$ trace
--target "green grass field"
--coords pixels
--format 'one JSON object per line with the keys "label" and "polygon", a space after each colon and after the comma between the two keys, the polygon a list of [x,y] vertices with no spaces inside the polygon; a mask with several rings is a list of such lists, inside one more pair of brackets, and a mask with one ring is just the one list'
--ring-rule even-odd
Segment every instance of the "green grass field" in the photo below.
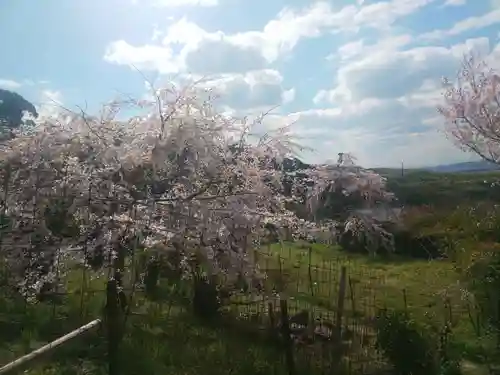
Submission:
{"label": "green grass field", "polygon": [[[482,354],[491,348],[491,343],[484,339],[476,337],[469,316],[469,310],[475,316],[474,308],[463,298],[463,292],[458,283],[458,275],[451,263],[445,260],[416,260],[401,258],[390,260],[355,254],[347,254],[339,249],[320,245],[304,245],[288,244],[283,247],[275,245],[266,251],[272,254],[270,258],[276,259],[276,254],[282,256],[281,268],[285,274],[289,274],[288,287],[288,294],[299,299],[305,299],[310,303],[319,307],[335,303],[338,289],[338,276],[342,265],[346,266],[350,283],[346,305],[347,315],[359,314],[372,315],[377,308],[406,309],[418,320],[427,326],[439,326],[451,314],[453,326],[453,346],[465,358],[476,361],[481,361]],[[313,286],[312,294],[308,275],[309,259],[311,257]],[[279,268],[276,260],[272,268]],[[309,248],[313,249],[309,256]]]}
{"label": "green grass field", "polygon": [[[304,309],[326,320],[335,320],[338,302],[340,270],[345,265],[347,272],[347,282],[344,313],[344,328],[373,339],[370,323],[378,308],[405,308],[422,323],[430,326],[440,324],[450,312],[444,301],[449,298],[453,323],[453,346],[465,358],[475,362],[481,362],[481,354],[490,347],[490,343],[476,338],[468,317],[467,308],[456,285],[457,275],[450,263],[442,260],[418,261],[398,258],[391,261],[348,254],[333,246],[298,244],[265,246],[257,255],[259,263],[268,273],[268,285],[276,286],[288,300],[291,315]],[[194,319],[187,307],[176,301],[148,302],[139,293],[135,299],[134,315],[128,320],[121,350],[123,361],[123,374],[251,374],[286,373],[282,348],[274,342],[252,331],[267,326],[268,300],[258,300],[244,304],[245,298],[235,298],[228,310],[232,317],[238,317],[226,325],[206,326]],[[81,272],[74,272],[68,281],[67,292],[57,306],[51,302],[28,305],[3,295],[0,305],[0,363],[4,363],[32,350],[96,317],[100,317],[104,302],[104,285],[101,279],[89,281],[88,276],[83,286]],[[26,374],[106,374],[106,343],[102,329],[78,339],[31,366]],[[374,361],[373,353],[363,353],[352,346],[351,361]],[[309,374],[315,373],[310,361],[303,360]],[[368,373],[367,367],[360,367],[359,371]]]}
{"label": "green grass field", "polygon": [[437,173],[414,170],[401,175],[401,171],[394,171],[382,170],[381,173],[388,178],[388,189],[394,193],[398,199],[399,204],[406,206],[415,206],[428,205],[443,208],[452,208],[459,204],[463,205],[468,204],[475,204],[479,202],[492,202],[496,203],[500,202],[500,187],[491,184],[498,182],[500,175],[499,171],[468,173]]}

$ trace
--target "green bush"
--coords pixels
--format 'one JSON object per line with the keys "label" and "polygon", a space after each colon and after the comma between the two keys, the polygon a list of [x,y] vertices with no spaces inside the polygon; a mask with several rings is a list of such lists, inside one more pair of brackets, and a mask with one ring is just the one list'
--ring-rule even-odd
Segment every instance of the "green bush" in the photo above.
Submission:
{"label": "green bush", "polygon": [[196,276],[194,279],[193,304],[193,311],[196,316],[204,320],[211,321],[220,316],[220,310],[222,306],[221,300],[220,298],[218,285],[212,280],[204,276]]}
{"label": "green bush", "polygon": [[[439,234],[430,234],[428,235],[411,232],[413,231],[399,229],[393,230],[388,227],[388,231],[393,233],[395,247],[393,253],[388,249],[382,247],[377,250],[377,254],[382,255],[388,255],[393,254],[418,259],[433,259],[443,257],[445,254],[444,250],[447,245],[447,238]],[[367,249],[364,243],[356,237],[347,232],[341,236],[340,245],[346,250],[353,253],[366,253]]]}
{"label": "green bush", "polygon": [[406,256],[418,259],[432,259],[444,256],[443,249],[447,239],[437,234],[433,235],[421,235],[405,230],[401,230],[394,233],[395,249],[395,253],[399,255]]}
{"label": "green bush", "polygon": [[376,327],[377,331],[377,345],[393,366],[395,373],[399,375],[461,375],[460,363],[451,354],[449,345],[450,325],[446,324],[437,331],[438,335],[432,334],[430,329],[419,324],[404,311],[397,310],[393,311],[382,310],[378,315]]}
{"label": "green bush", "polygon": [[420,326],[404,312],[400,311],[386,311],[384,310],[379,313],[376,326],[377,332],[377,345],[393,366],[397,374],[406,375],[429,375],[438,374],[433,354],[436,348],[432,343],[431,339],[425,335],[424,329]]}
{"label": "green bush", "polygon": [[468,287],[473,294],[487,328],[500,333],[500,252],[493,252],[488,256],[486,256],[476,262],[468,269],[466,274]]}

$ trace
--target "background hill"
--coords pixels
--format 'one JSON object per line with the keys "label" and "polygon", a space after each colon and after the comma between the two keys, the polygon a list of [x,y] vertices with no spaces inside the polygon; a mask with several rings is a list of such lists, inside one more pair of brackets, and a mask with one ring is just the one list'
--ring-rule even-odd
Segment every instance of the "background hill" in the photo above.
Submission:
{"label": "background hill", "polygon": [[[414,168],[404,169],[404,174],[415,172],[426,172],[449,173],[477,172],[500,171],[500,166],[496,164],[481,160],[482,161],[465,162],[424,167],[422,168]],[[402,172],[401,168],[372,168],[377,172],[388,176],[401,175]]]}
{"label": "background hill", "polygon": [[426,170],[434,172],[466,172],[485,171],[489,171],[500,170],[500,166],[496,164],[485,161],[481,161],[469,162],[458,163],[446,165],[441,165],[433,167],[423,168]]}

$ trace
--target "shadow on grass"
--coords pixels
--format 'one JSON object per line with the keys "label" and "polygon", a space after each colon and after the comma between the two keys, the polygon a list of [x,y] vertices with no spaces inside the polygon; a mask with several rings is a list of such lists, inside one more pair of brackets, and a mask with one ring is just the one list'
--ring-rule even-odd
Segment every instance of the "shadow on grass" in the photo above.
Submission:
{"label": "shadow on grass", "polygon": [[[178,306],[171,306],[168,313],[166,308],[153,303],[142,315],[130,315],[120,349],[120,375],[181,374],[288,374],[283,358],[283,351],[280,343],[261,333],[249,324],[226,318],[215,324],[207,325],[194,318],[191,313]],[[87,301],[86,316],[82,317],[80,298],[76,293],[68,293],[58,306],[43,303],[27,304],[22,300],[3,295],[0,300],[0,366],[24,355],[75,329],[101,314],[102,298],[94,296]],[[106,334],[102,327],[95,331],[76,338],[39,359],[29,363],[24,374],[35,375],[59,375],[108,374]]]}

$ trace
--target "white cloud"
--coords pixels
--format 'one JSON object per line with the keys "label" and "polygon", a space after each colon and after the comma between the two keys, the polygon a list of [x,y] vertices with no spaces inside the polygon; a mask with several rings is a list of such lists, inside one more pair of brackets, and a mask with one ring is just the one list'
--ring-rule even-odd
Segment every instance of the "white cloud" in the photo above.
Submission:
{"label": "white cloud", "polygon": [[446,0],[443,6],[461,6],[465,5],[467,0]]}
{"label": "white cloud", "polygon": [[[312,147],[315,152],[303,155],[309,162],[322,162],[327,159],[334,159],[339,152],[350,152],[354,154],[361,165],[372,167],[398,167],[403,159],[406,167],[420,167],[426,165],[433,165],[456,161],[469,160],[470,156],[457,149],[440,131],[443,121],[436,115],[436,111],[432,108],[423,109],[409,107],[397,101],[384,101],[375,106],[371,103],[366,103],[357,108],[353,108],[349,110],[334,108],[303,111],[280,117],[281,123],[293,123],[292,129],[302,145]],[[273,121],[278,122],[275,117]]]}
{"label": "white cloud", "polygon": [[[132,64],[166,73],[185,71],[202,74],[240,72],[255,69],[261,69],[278,58],[281,54],[291,51],[301,38],[320,36],[323,29],[344,23],[346,19],[353,16],[355,12],[355,6],[346,7],[338,12],[333,12],[329,4],[325,2],[317,2],[305,10],[297,11],[286,9],[279,13],[276,19],[269,21],[262,31],[249,31],[231,34],[220,31],[209,32],[184,18],[169,26],[163,35],[155,29],[155,39],[163,38],[161,44],[134,46],[123,40],[114,42],[109,45],[105,54],[105,60],[112,63],[128,65]],[[175,56],[173,52],[174,46],[181,47]]]}
{"label": "white cloud", "polygon": [[[211,88],[220,98],[218,102],[225,110],[235,114],[240,114],[255,113],[261,111],[267,111],[273,107],[290,102],[294,99],[295,92],[295,88],[286,89],[283,84],[283,77],[278,71],[270,69],[251,71],[240,74],[219,74],[203,80],[199,83],[199,87]],[[195,81],[201,77],[192,76],[188,81]]]}
{"label": "white cloud", "polygon": [[440,39],[450,36],[458,35],[468,31],[475,30],[487,27],[495,24],[500,23],[500,7],[498,7],[483,15],[479,16],[470,17],[460,21],[454,24],[450,29],[444,30],[434,30],[434,31],[422,34],[421,37],[423,39],[433,40]]}
{"label": "white cloud", "polygon": [[[284,84],[282,75],[270,65],[287,55],[303,40],[319,37],[327,33],[340,33],[351,37],[365,27],[370,33],[341,46],[328,58],[336,69],[336,75],[331,84],[318,91],[313,100],[321,108],[309,109],[287,115],[274,114],[267,119],[273,128],[278,123],[296,121],[295,128],[306,144],[317,148],[316,161],[334,158],[338,152],[353,152],[364,166],[397,166],[403,158],[407,167],[463,160],[467,157],[438,132],[442,124],[441,118],[436,115],[435,106],[441,99],[440,78],[444,75],[453,75],[464,53],[472,48],[481,52],[490,51],[488,38],[470,39],[453,46],[425,45],[409,47],[412,43],[422,41],[440,33],[444,36],[455,35],[495,23],[499,15],[494,11],[480,17],[468,18],[447,31],[439,30],[416,37],[407,29],[404,34],[396,34],[395,23],[401,18],[411,14],[438,0],[397,0],[370,2],[360,0],[352,4],[336,9],[326,1],[316,1],[302,9],[285,8],[261,29],[231,33],[220,30],[206,30],[184,17],[170,24],[163,31],[156,26],[152,42],[134,46],[124,40],[116,41],[108,46],[105,56],[107,62],[124,65],[133,65],[142,70],[154,70],[163,74],[180,73],[181,77],[209,76],[204,85],[215,89],[221,97],[221,106],[227,114],[245,114],[265,111],[276,105],[297,102],[295,89]],[[439,0],[443,6],[464,6],[464,0]],[[381,34],[385,36],[370,45],[368,39]],[[489,56],[500,56],[500,44]]]}
{"label": "white cloud", "polygon": [[41,94],[43,99],[59,105],[62,103],[62,95],[60,91],[48,90],[43,90]]}
{"label": "white cloud", "polygon": [[22,85],[22,84],[16,81],[8,79],[0,79],[0,88],[3,88],[8,90],[12,90],[20,88]]}
{"label": "white cloud", "polygon": [[60,91],[47,90],[43,90],[40,94],[40,104],[36,105],[37,112],[41,118],[50,117],[57,115],[60,112],[61,106],[63,103],[63,97]]}
{"label": "white cloud", "polygon": [[[436,0],[414,0],[410,1],[406,0],[393,0],[391,1],[375,2],[360,8],[351,22],[358,26],[368,26],[381,29],[388,29],[394,22],[400,18],[411,14]],[[348,24],[350,22],[346,20]]]}
{"label": "white cloud", "polygon": [[146,45],[138,47],[135,47],[123,40],[119,40],[112,43],[108,46],[104,58],[107,62],[134,66],[139,69],[156,70],[162,73],[174,73],[179,71],[180,67],[178,58],[174,56],[172,50],[167,47],[151,45]]}
{"label": "white cloud", "polygon": [[282,92],[282,98],[283,104],[286,104],[294,101],[296,92],[295,93],[295,88],[292,88],[288,90]]}
{"label": "white cloud", "polygon": [[269,21],[261,31],[251,31],[234,34],[231,37],[235,44],[249,48],[258,49],[268,62],[273,62],[281,55],[291,51],[301,39],[318,37],[324,32],[330,30],[338,30],[344,27],[352,29],[348,20],[354,18],[358,10],[356,7],[351,5],[345,7],[338,11],[334,11],[328,2],[317,2],[305,9],[298,11],[286,8],[279,13],[276,19]]}
{"label": "white cloud", "polygon": [[218,0],[132,0],[132,4],[137,4],[141,3],[141,4],[145,3],[157,7],[165,7],[167,8],[193,6],[210,7],[217,6],[219,4]]}
{"label": "white cloud", "polygon": [[33,86],[44,85],[49,83],[49,81],[43,80],[36,81],[29,79],[25,79],[21,81],[21,82],[9,79],[1,79],[0,77],[0,88],[8,89],[9,90],[14,90],[22,88],[20,87]]}
{"label": "white cloud", "polygon": [[435,108],[442,102],[443,96],[443,89],[438,80],[426,79],[418,90],[409,93],[397,99],[401,103],[410,108]]}
{"label": "white cloud", "polygon": [[418,89],[426,79],[440,80],[440,78],[454,73],[464,53],[472,49],[482,53],[489,51],[489,42],[488,38],[467,39],[464,43],[452,46],[450,48],[433,46],[429,47],[417,47],[399,52],[396,47],[398,43],[388,43],[381,41],[371,48],[366,48],[366,54],[362,54],[354,61],[341,66],[337,72],[338,85],[333,89],[319,91],[315,98],[316,103],[326,102],[337,104],[352,101],[358,101],[368,98],[377,98],[382,99],[397,98]]}
{"label": "white cloud", "polygon": [[341,61],[350,60],[358,57],[371,55],[377,52],[387,54],[397,50],[412,42],[412,36],[407,34],[387,37],[380,40],[376,43],[367,46],[362,39],[342,45],[338,49],[337,54],[333,54],[327,57],[328,60],[332,60],[338,56]]}
{"label": "white cloud", "polygon": [[339,51],[341,65],[337,72],[336,85],[332,90],[319,90],[314,99],[315,104],[326,106],[326,108],[306,111],[296,115],[299,119],[298,124],[304,124],[300,131],[305,134],[311,134],[317,139],[314,143],[320,150],[319,155],[332,157],[338,152],[348,151],[354,153],[362,165],[395,166],[403,159],[408,167],[468,160],[472,157],[459,151],[441,132],[445,121],[437,115],[436,107],[442,100],[441,76],[454,76],[464,54],[471,49],[478,51],[490,62],[500,57],[500,44],[490,49],[488,38],[469,39],[463,43],[448,47],[415,47],[400,51],[406,39],[400,38],[401,43],[393,43],[398,38],[391,38],[391,41],[381,40],[375,45],[367,46],[362,42],[355,42]]}
{"label": "white cloud", "polygon": [[[344,60],[350,59],[362,53],[364,46],[364,41],[362,40],[356,40],[358,41],[350,42],[348,43],[343,45],[338,48],[338,54],[341,59]],[[327,56],[327,60],[332,60],[337,56],[334,54],[330,54],[332,55]]]}
{"label": "white cloud", "polygon": [[275,18],[271,20],[260,30],[243,31],[231,34],[223,31],[207,31],[184,18],[168,26],[163,34],[156,26],[153,37],[155,41],[162,39],[161,43],[135,46],[123,40],[115,41],[108,46],[104,57],[106,61],[117,64],[127,65],[134,64],[146,69],[158,70],[162,73],[176,73],[182,71],[205,74],[239,72],[250,70],[262,69],[282,56],[292,51],[299,41],[303,39],[319,37],[326,32],[357,32],[362,26],[386,30],[400,18],[408,15],[436,0],[392,0],[364,5],[349,5],[335,10],[327,1],[317,1],[303,9],[284,8]]}

